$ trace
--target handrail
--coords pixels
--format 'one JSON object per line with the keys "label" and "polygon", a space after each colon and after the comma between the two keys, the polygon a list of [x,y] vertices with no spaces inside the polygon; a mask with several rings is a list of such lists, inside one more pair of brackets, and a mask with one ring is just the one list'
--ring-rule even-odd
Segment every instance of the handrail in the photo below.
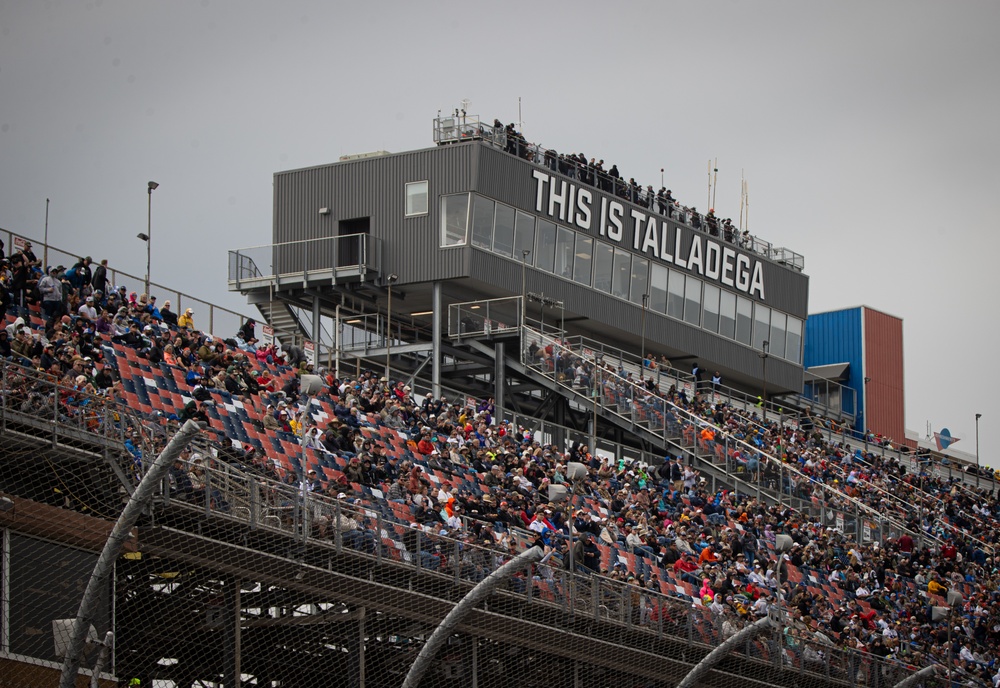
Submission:
{"label": "handrail", "polygon": [[133,486],[125,480],[130,476],[140,477],[145,469],[144,462],[128,454],[126,443],[132,431],[138,444],[136,448],[143,457],[150,456],[153,440],[149,425],[133,412],[131,408],[113,396],[102,396],[66,386],[42,372],[7,359],[0,359],[0,423],[5,431],[12,420],[23,426],[36,425],[39,437],[55,441],[69,429],[104,440],[114,446],[120,455],[113,458],[105,448],[104,453],[127,488]]}
{"label": "handrail", "polygon": [[[186,496],[162,492],[156,507],[167,508],[178,500],[211,515],[247,523],[252,528],[271,529],[342,553],[346,548],[378,565],[402,566],[468,586],[494,571],[532,544],[529,538],[511,538],[513,552],[502,535],[493,548],[471,541],[463,532],[456,536],[414,528],[415,552],[399,549],[397,559],[385,542],[400,537],[397,528],[410,529],[410,522],[396,519],[390,511],[360,499],[354,504],[306,489],[303,485],[281,483],[228,466],[220,469],[208,462],[204,463],[205,487],[203,494]],[[547,562],[527,566],[525,576],[512,579],[494,594],[539,605],[558,613],[624,626],[636,631],[669,637],[707,650],[723,641],[723,619],[683,594],[666,594],[652,586],[659,582],[653,577],[648,588],[585,570],[567,571],[561,550]],[[784,654],[785,634],[795,637],[797,650],[790,658],[789,670],[827,677],[832,685],[838,674],[846,685],[854,685],[854,674],[863,667],[886,676],[892,671],[912,672],[906,664],[849,648],[838,647],[810,636],[813,630],[794,618],[773,638]],[[732,653],[758,665],[769,661],[758,655],[759,649],[748,646]],[[809,661],[803,652],[807,646],[818,653],[819,661]],[[277,501],[284,505],[284,517],[277,517],[271,505]],[[732,617],[726,619],[738,629],[751,622]],[[333,532],[324,539],[315,534],[320,528]],[[566,535],[556,534],[555,543],[565,545]],[[504,614],[502,606],[493,611]]]}
{"label": "handrail", "polygon": [[[150,290],[156,289],[174,298],[173,309],[175,313],[182,314],[189,303],[202,304],[208,307],[209,318],[207,332],[216,334],[215,323],[217,313],[236,317],[236,323],[226,323],[227,336],[233,334],[246,320],[254,317],[217,305],[171,287],[150,281]],[[48,244],[49,263],[54,265],[64,260],[71,265],[80,259],[80,255],[72,253]],[[46,246],[43,242],[27,235],[0,228],[0,234],[6,235],[6,246],[9,254],[14,253],[14,239],[19,238],[29,241],[35,246]],[[123,277],[138,282],[140,291],[145,278],[108,266],[108,282],[117,285]],[[161,303],[167,299],[160,299]]]}
{"label": "handrail", "polygon": [[[806,484],[815,483],[813,479],[792,466],[781,461],[763,449],[752,445],[742,440],[731,437],[729,433],[716,425],[710,420],[699,417],[661,397],[655,397],[658,401],[683,418],[694,428],[712,427],[714,432],[722,434],[727,441],[743,448],[767,462],[776,465],[780,472],[787,471],[790,476],[794,475]],[[862,502],[837,490],[833,490],[820,483],[824,494],[831,492],[831,501],[850,504],[859,512],[863,512],[875,522],[881,523],[886,517]],[[656,396],[644,386],[621,377],[613,372],[602,369],[600,376],[605,379],[601,382],[603,392],[609,378],[618,384],[629,389],[634,401],[637,391],[640,398]],[[919,533],[911,531],[907,526],[889,517],[890,525],[899,530],[907,532],[919,539],[928,538],[940,544],[940,539],[928,533]],[[561,351],[576,356],[580,354],[565,347],[557,340],[536,332],[534,336],[540,337]],[[541,370],[539,366],[527,360],[527,348],[522,347],[522,361],[524,365]],[[592,365],[599,366],[596,361],[591,361]],[[528,341],[527,335],[521,340]],[[666,433],[666,418],[664,429]]]}

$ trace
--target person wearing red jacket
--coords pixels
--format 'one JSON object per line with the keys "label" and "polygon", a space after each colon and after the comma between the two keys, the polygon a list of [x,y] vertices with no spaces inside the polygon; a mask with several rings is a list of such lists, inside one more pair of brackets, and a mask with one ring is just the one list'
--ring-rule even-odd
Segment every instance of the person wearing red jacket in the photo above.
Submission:
{"label": "person wearing red jacket", "polygon": [[684,553],[673,565],[675,576],[680,575],[682,580],[696,586],[701,585],[701,581],[692,574],[699,568],[690,554]]}
{"label": "person wearing red jacket", "polygon": [[435,446],[430,440],[428,434],[423,434],[417,444],[417,451],[424,456],[428,456],[435,450]]}

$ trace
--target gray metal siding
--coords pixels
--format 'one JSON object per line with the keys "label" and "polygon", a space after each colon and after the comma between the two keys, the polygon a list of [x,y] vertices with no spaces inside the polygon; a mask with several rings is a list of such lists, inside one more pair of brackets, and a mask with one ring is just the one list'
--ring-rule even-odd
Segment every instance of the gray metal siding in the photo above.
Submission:
{"label": "gray metal siding", "polygon": [[[337,236],[339,221],[363,217],[370,217],[370,235],[382,240],[382,273],[398,273],[401,284],[462,277],[468,274],[467,250],[463,248],[440,249],[439,212],[441,195],[471,191],[475,182],[475,161],[479,146],[456,145],[375,158],[337,163],[325,166],[275,174],[275,210],[274,243]],[[428,215],[405,218],[405,183],[428,180]],[[320,207],[329,207],[330,215],[319,215]]]}

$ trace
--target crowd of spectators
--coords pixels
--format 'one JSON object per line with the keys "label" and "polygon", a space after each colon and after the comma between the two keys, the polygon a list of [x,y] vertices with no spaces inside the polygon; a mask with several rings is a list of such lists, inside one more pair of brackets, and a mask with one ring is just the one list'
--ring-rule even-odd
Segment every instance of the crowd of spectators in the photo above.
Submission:
{"label": "crowd of spectators", "polygon": [[693,228],[742,247],[753,248],[754,239],[747,230],[740,231],[733,223],[731,218],[719,218],[711,208],[703,215],[694,206],[686,207],[674,198],[672,190],[663,186],[656,192],[651,184],[644,187],[633,178],[625,179],[614,163],[606,170],[604,159],[589,158],[583,153],[562,153],[528,142],[512,123],[505,126],[498,120],[494,120],[493,130],[504,134],[506,152],[539,165],[543,165],[552,171],[597,188],[603,191],[670,218],[674,218],[687,223]]}
{"label": "crowd of spectators", "polygon": [[[786,642],[810,661],[817,642],[894,658],[913,666],[950,661],[968,677],[1000,677],[996,660],[1000,646],[1000,502],[995,492],[936,477],[930,469],[914,471],[876,452],[860,453],[824,437],[808,419],[796,425],[767,421],[704,394],[691,397],[674,387],[662,393],[653,377],[636,382],[607,364],[555,346],[534,347],[533,356],[585,387],[597,381],[618,404],[656,405],[663,412],[676,408],[701,421],[702,438],[715,444],[731,438],[731,466],[776,489],[808,501],[822,492],[824,505],[834,508],[853,500],[893,516],[908,527],[896,538],[863,542],[786,505],[776,506],[751,494],[709,489],[691,460],[671,455],[658,467],[598,454],[585,444],[549,445],[530,430],[497,418],[492,398],[470,403],[414,394],[408,385],[371,371],[340,379],[323,370],[314,371],[301,350],[258,343],[253,320],[225,340],[195,330],[191,309],[175,317],[169,303],[107,283],[106,262],[92,271],[90,258],[44,272],[29,247],[0,262],[8,325],[0,329],[0,355],[62,386],[60,404],[68,416],[124,399],[108,346],[129,347],[141,360],[182,370],[190,402],[172,414],[147,419],[160,427],[191,418],[208,421],[212,399],[222,392],[258,409],[262,431],[293,440],[315,455],[342,458],[347,465],[333,477],[304,465],[299,472],[275,462],[263,445],[248,443],[218,456],[277,484],[348,502],[373,497],[404,506],[412,520],[403,545],[428,568],[438,567],[445,556],[436,539],[447,535],[510,554],[525,537],[553,552],[554,565],[635,585],[641,623],[654,617],[643,593],[668,576],[695,588],[694,601],[711,611],[725,636],[780,602],[790,616]],[[318,537],[342,536],[349,545],[372,552],[381,545],[373,533],[349,514],[317,511],[314,523]],[[205,499],[204,456],[184,456],[171,471],[173,486],[183,498]],[[313,412],[301,387],[317,383],[334,413],[321,421]],[[397,452],[362,430],[387,427],[406,439],[407,452]],[[932,607],[944,604],[949,590],[962,591],[963,599],[945,620],[936,619]],[[606,544],[637,554],[635,568],[601,557]],[[796,545],[782,556],[773,551],[777,534],[789,535]],[[564,485],[572,499],[550,501],[550,486]],[[469,561],[473,577],[486,573],[485,562]],[[582,464],[585,476],[570,480],[570,464]],[[148,458],[134,443],[129,450],[139,464]],[[452,480],[432,481],[431,470],[453,476]],[[214,437],[228,445],[233,440],[215,429]],[[552,576],[552,566],[538,568],[538,576]],[[822,586],[832,586],[837,596],[824,595]]]}

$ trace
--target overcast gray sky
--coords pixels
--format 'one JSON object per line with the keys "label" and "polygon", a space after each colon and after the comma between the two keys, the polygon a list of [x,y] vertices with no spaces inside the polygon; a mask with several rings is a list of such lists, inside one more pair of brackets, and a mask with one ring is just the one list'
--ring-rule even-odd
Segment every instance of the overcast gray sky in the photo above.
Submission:
{"label": "overcast gray sky", "polygon": [[749,178],[751,232],[805,255],[812,312],[865,304],[905,319],[907,426],[924,434],[927,421],[965,439],[955,448],[974,452],[974,415],[979,411],[982,462],[998,466],[997,338],[1000,291],[1000,132],[1000,2],[535,2],[473,3],[216,0],[128,1],[0,0],[0,228],[41,237],[46,197],[51,198],[50,243],[143,273],[146,248],[134,235],[146,227],[146,180],[161,183],[153,198],[153,279],[247,311],[225,288],[227,249],[270,242],[273,171],[336,161],[341,154],[384,149],[394,152],[431,146],[431,119],[468,97],[471,113],[516,122],[519,96],[528,140],[601,158],[644,184],[658,184],[660,167],[679,200],[704,208],[707,190],[706,161],[718,157],[717,213],[738,216],[740,170]]}

